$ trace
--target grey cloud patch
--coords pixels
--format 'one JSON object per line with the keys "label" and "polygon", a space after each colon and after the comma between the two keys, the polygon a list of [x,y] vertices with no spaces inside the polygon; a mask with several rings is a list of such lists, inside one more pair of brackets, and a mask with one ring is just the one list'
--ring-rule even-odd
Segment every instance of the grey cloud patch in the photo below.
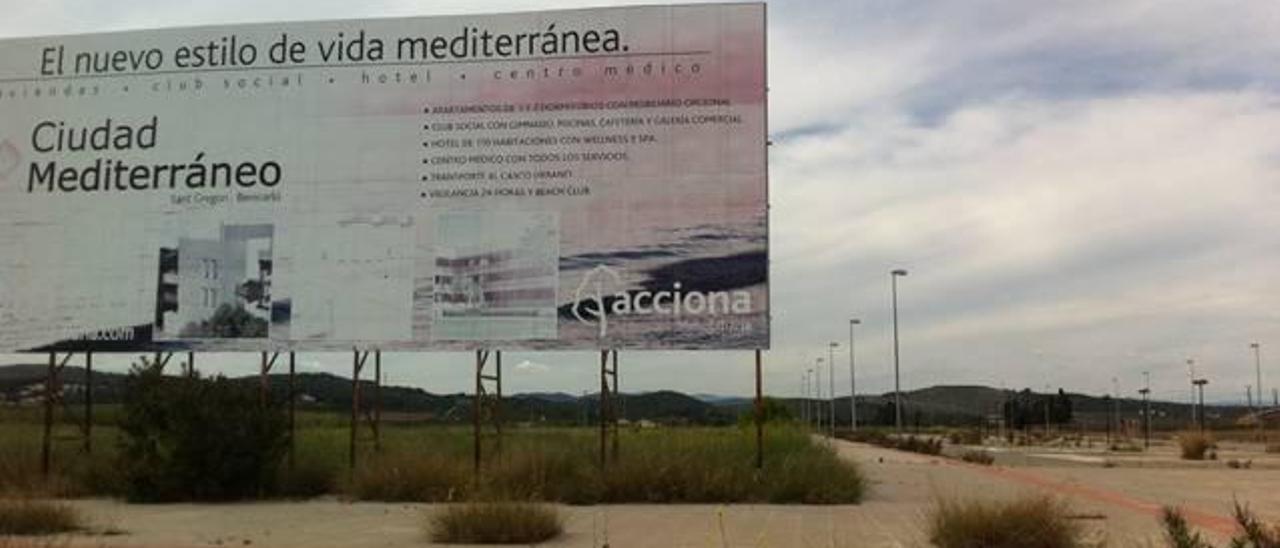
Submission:
{"label": "grey cloud patch", "polygon": [[[1009,387],[1057,385],[1106,393],[1114,374],[1129,392],[1149,369],[1160,397],[1185,397],[1183,359],[1194,355],[1224,392],[1252,382],[1247,342],[1263,341],[1267,384],[1280,384],[1280,316],[1280,215],[1280,138],[1280,37],[1273,3],[1111,1],[846,3],[832,1],[770,3],[771,216],[772,303],[775,349],[764,358],[767,392],[795,394],[800,369],[824,352],[827,341],[847,341],[847,316],[859,315],[860,384],[870,393],[891,387],[888,269],[901,265],[913,270],[901,287],[904,381],[910,386],[947,382],[1007,383]],[[309,3],[237,1],[193,7],[159,1],[21,3],[0,22],[0,36],[247,21],[316,19],[542,9],[538,2],[439,2]],[[749,353],[622,352],[624,391],[671,388],[692,392],[749,393]],[[383,357],[396,377],[438,391],[469,391],[474,357],[463,354]],[[598,384],[598,357],[587,353],[543,353],[526,359],[555,367],[524,379],[528,390],[593,391]],[[213,356],[199,360],[211,369],[251,375],[255,356]],[[350,355],[316,356],[325,371],[349,375]],[[566,258],[565,269],[609,261],[609,257]],[[689,234],[684,245],[713,244],[722,234]],[[600,5],[599,1],[575,0],[556,7]],[[654,259],[677,250],[651,249]],[[839,368],[836,386],[848,385]]]}

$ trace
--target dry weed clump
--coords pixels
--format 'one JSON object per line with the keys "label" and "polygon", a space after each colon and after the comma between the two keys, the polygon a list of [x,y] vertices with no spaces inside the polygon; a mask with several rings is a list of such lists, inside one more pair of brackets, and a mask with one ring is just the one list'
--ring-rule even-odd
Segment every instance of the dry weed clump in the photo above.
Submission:
{"label": "dry weed clump", "polygon": [[0,535],[50,535],[75,531],[83,528],[83,519],[80,513],[66,503],[38,499],[26,497],[0,499]]}
{"label": "dry weed clump", "polygon": [[430,539],[434,542],[464,544],[537,544],[554,538],[563,533],[563,518],[555,508],[547,505],[524,502],[469,502],[460,504],[451,504],[430,514],[427,527]]}
{"label": "dry weed clump", "polygon": [[1181,433],[1177,437],[1181,453],[1181,458],[1185,460],[1204,460],[1209,451],[1215,447],[1214,440],[1211,435],[1197,432],[1186,431]]}
{"label": "dry weed clump", "polygon": [[1073,548],[1087,545],[1083,528],[1079,523],[1073,520],[1069,508],[1059,500],[1044,496],[1037,496],[1006,501],[954,500],[938,502],[930,517],[929,532],[930,541],[941,548]]}

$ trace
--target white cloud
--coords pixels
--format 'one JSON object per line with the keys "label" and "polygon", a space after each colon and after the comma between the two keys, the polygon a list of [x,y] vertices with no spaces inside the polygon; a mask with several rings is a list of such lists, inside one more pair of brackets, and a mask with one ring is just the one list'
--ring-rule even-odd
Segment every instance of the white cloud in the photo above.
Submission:
{"label": "white cloud", "polygon": [[550,371],[550,367],[545,364],[526,359],[518,363],[515,367],[516,371],[527,373],[544,373]]}

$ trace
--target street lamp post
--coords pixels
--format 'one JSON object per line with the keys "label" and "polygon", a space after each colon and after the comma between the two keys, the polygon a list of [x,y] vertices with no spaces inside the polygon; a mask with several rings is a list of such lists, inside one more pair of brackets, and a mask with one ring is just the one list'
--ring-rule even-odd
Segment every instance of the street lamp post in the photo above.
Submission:
{"label": "street lamp post", "polygon": [[835,435],[835,406],[834,383],[834,350],[839,344],[831,341],[828,345],[828,373],[829,386],[828,397],[829,425],[829,433],[833,439]]}
{"label": "street lamp post", "polygon": [[1113,388],[1112,392],[1115,396],[1113,403],[1113,419],[1116,426],[1116,437],[1119,438],[1122,432],[1122,424],[1120,418],[1120,393],[1118,389],[1118,378],[1113,376],[1112,380]]}
{"label": "street lamp post", "polygon": [[808,389],[809,387],[808,370],[802,372],[801,395],[799,412],[801,416],[802,423],[808,426]]}
{"label": "street lamp post", "polygon": [[862,322],[859,318],[849,319],[849,355],[850,383],[851,387],[850,408],[851,413],[850,422],[851,431],[856,432],[857,426],[856,391],[854,340],[854,327]]}
{"label": "street lamp post", "polygon": [[805,402],[806,416],[806,424],[811,425],[815,422],[815,418],[813,410],[814,384],[814,372],[812,368],[807,369],[807,380],[806,384],[807,390]]}
{"label": "street lamp post", "polygon": [[1191,384],[1190,402],[1192,423],[1196,425],[1197,421],[1196,390],[1195,383],[1196,378],[1195,373],[1195,360],[1189,357],[1186,361],[1188,369],[1188,377]]}
{"label": "street lamp post", "polygon": [[1262,384],[1260,352],[1260,343],[1254,342],[1249,344],[1255,355],[1255,365],[1257,393],[1257,405],[1254,411],[1258,432],[1261,433],[1262,429],[1262,416],[1261,411],[1264,406],[1264,389]]}
{"label": "street lamp post", "polygon": [[1205,429],[1205,417],[1204,390],[1204,386],[1208,384],[1208,380],[1203,378],[1199,379],[1193,380],[1193,386],[1197,387],[1199,391],[1199,411],[1198,415],[1199,419],[1199,429],[1201,434],[1203,434]]}
{"label": "street lamp post", "polygon": [[1144,451],[1149,449],[1151,426],[1151,416],[1149,402],[1149,396],[1150,392],[1149,383],[1149,372],[1144,371],[1144,388],[1139,390],[1143,400],[1144,432]]}
{"label": "street lamp post", "polygon": [[814,407],[816,423],[818,432],[822,432],[823,426],[822,394],[821,389],[822,385],[821,380],[821,365],[824,359],[819,356],[816,360],[816,364],[814,369],[815,373],[815,390]]}
{"label": "street lamp post", "polygon": [[902,408],[900,378],[900,363],[899,340],[897,294],[897,278],[908,276],[908,271],[904,269],[893,269],[891,273],[892,309],[894,364],[894,386],[895,424],[897,433],[902,434]]}

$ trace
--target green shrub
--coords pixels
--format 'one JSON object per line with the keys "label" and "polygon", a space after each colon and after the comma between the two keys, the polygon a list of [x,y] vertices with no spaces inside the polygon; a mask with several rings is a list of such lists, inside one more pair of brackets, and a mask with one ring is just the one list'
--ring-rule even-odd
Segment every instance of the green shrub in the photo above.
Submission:
{"label": "green shrub", "polygon": [[451,504],[432,513],[429,518],[428,533],[433,542],[465,544],[537,544],[554,538],[563,533],[563,520],[558,511],[549,506],[522,502],[471,502],[462,504]]}
{"label": "green shrub", "polygon": [[[790,423],[795,421],[789,407],[777,399],[770,397],[764,397],[762,401],[763,422],[767,424],[772,423]],[[737,421],[739,426],[746,427],[754,425],[755,421],[755,409],[754,402],[739,414]]]}
{"label": "green shrub", "polygon": [[1207,454],[1214,446],[1213,438],[1209,435],[1195,432],[1183,432],[1178,435],[1178,441],[1181,453],[1181,458],[1187,460],[1204,460]]}
{"label": "green shrub", "polygon": [[253,386],[219,377],[167,377],[145,360],[133,368],[127,380],[124,410],[120,427],[124,437],[118,461],[124,476],[126,498],[133,501],[230,500],[271,494],[286,448],[286,418],[280,405],[262,402]]}
{"label": "green shrub", "polygon": [[970,500],[966,501],[940,501],[930,516],[929,539],[941,548],[1071,548],[1085,545],[1083,528],[1071,519],[1069,509],[1058,500],[1042,496],[1003,502]]}
{"label": "green shrub", "polygon": [[14,499],[0,499],[0,535],[47,535],[75,531],[83,528],[81,515],[67,504],[23,497]]}
{"label": "green shrub", "polygon": [[337,486],[337,479],[343,473],[343,469],[318,459],[299,456],[293,467],[282,466],[279,473],[274,494],[284,497],[295,498],[308,498],[320,496],[333,492]]}

